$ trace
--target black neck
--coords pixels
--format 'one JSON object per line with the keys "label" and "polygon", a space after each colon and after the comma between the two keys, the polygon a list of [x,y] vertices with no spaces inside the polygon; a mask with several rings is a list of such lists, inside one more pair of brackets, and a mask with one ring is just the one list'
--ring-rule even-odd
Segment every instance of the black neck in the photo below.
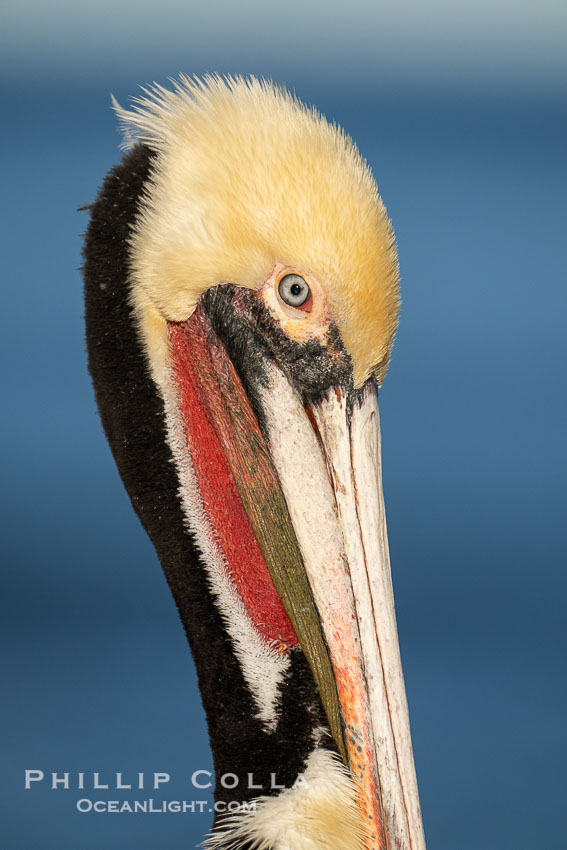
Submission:
{"label": "black neck", "polygon": [[[314,748],[314,730],[326,724],[318,693],[304,656],[299,649],[292,651],[289,673],[281,688],[281,719],[273,732],[254,716],[257,711],[225,627],[208,586],[205,569],[190,533],[185,529],[181,506],[177,493],[179,485],[173,459],[167,443],[163,403],[152,380],[133,320],[129,299],[129,269],[128,240],[138,213],[140,196],[152,170],[153,154],[140,144],[109,173],[93,206],[84,249],[86,328],[89,364],[103,427],[132,504],[155,547],[174,598],[194,656],[203,703],[206,713],[217,778],[215,798],[222,801],[246,800],[259,795],[279,792],[272,788],[272,774],[277,774],[277,784],[291,786],[304,768],[307,756]],[[224,788],[219,780],[223,774],[234,773],[242,780],[234,790]],[[247,773],[254,774],[254,784],[263,786],[261,790],[247,788]],[[179,729],[179,735],[190,734],[188,729]],[[330,739],[322,745],[335,749]]]}

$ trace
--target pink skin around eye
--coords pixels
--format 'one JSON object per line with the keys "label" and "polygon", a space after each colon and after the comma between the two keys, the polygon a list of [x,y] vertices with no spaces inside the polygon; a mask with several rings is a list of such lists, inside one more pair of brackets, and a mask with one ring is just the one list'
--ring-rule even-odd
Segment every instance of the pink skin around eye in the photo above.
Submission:
{"label": "pink skin around eye", "polygon": [[[262,299],[274,317],[280,324],[286,335],[300,343],[313,338],[323,342],[327,341],[329,319],[325,291],[323,287],[314,276],[298,268],[276,263],[270,275],[257,292],[258,297]],[[299,307],[293,307],[285,303],[279,294],[278,289],[280,282],[288,274],[296,274],[303,278],[310,288],[311,293],[307,302]]]}

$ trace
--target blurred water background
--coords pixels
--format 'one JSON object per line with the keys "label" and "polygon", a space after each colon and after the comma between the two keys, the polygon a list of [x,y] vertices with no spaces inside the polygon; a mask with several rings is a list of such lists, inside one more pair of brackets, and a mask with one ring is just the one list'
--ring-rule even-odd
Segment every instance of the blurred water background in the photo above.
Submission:
{"label": "blurred water background", "polygon": [[142,85],[183,72],[257,73],[284,83],[350,132],[373,169],[396,230],[402,271],[403,313],[391,368],[381,394],[385,489],[400,634],[426,834],[429,850],[554,850],[565,846],[565,524],[565,387],[566,7],[560,3],[433,3],[259,4],[132,3],[7,2],[0,6],[3,192],[3,474],[5,683],[2,847],[8,850],[113,850],[193,847],[210,827],[211,814],[114,815],[77,813],[79,796],[116,799],[117,794],[24,788],[24,769],[110,774],[165,771],[173,777],[161,799],[207,799],[190,789],[190,772],[212,767],[191,657],[155,554],[130,507],[98,422],[86,365],[82,318],[81,243],[88,216],[75,210],[93,199],[106,171],[117,161],[119,138],[109,104],[110,90],[124,103]]}

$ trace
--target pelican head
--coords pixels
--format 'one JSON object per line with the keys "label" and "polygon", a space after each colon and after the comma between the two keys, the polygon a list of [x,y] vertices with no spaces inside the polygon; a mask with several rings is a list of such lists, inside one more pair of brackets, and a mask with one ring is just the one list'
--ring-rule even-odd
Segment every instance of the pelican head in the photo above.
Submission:
{"label": "pelican head", "polygon": [[127,110],[115,104],[129,151],[108,176],[94,205],[85,247],[86,316],[89,363],[104,428],[130,498],[154,544],[175,599],[195,658],[215,763],[217,801],[254,803],[230,816],[217,816],[208,844],[210,848],[273,848],[277,850],[423,850],[424,844],[394,610],[382,489],[377,391],[388,366],[399,310],[398,264],[392,228],[371,173],[349,136],[276,85],[252,79],[210,77],[200,81],[183,77],[169,89],[153,86]]}

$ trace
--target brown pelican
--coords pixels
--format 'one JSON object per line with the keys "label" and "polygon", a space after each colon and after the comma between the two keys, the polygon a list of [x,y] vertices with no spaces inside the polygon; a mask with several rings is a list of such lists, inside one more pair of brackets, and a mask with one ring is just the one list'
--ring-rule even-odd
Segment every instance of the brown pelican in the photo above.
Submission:
{"label": "brown pelican", "polygon": [[130,150],[108,176],[93,207],[85,247],[86,316],[89,363],[104,429],[132,503],[154,544],[177,605],[195,659],[215,764],[217,801],[249,803],[229,816],[216,818],[207,847],[288,850],[424,849],[424,842],[395,619],[381,479],[377,389],[387,370],[399,308],[398,265],[392,228],[370,171],[349,136],[279,87],[253,79],[209,77],[202,81],[182,77],[170,90],[153,86],[128,111],[115,104]]}

